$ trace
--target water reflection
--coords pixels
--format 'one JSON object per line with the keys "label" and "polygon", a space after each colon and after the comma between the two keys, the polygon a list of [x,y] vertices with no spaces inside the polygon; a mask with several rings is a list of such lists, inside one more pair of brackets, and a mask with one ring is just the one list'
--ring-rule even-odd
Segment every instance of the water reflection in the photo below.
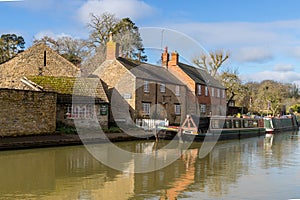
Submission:
{"label": "water reflection", "polygon": [[[264,195],[273,195],[264,190],[263,177],[276,177],[286,171],[300,170],[300,164],[298,160],[300,139],[297,133],[285,133],[272,136],[272,140],[263,137],[220,142],[214,148],[205,158],[199,159],[199,151],[202,143],[194,143],[188,150],[180,152],[180,148],[176,150],[182,154],[180,158],[170,165],[160,170],[152,172],[135,174],[116,171],[102,164],[92,157],[83,146],[15,151],[8,151],[0,152],[0,199],[14,199],[18,198],[27,199],[163,199],[172,199],[187,198],[198,199],[199,195],[204,199],[245,199],[253,187],[257,194],[252,195],[250,199],[259,199]],[[152,154],[167,144],[163,142],[144,141],[146,142],[130,142],[118,143],[118,147],[135,152],[146,152]],[[282,184],[286,184],[291,188],[296,187],[300,182],[291,178],[294,174],[282,176]],[[118,161],[128,169],[136,167],[132,158],[125,158]],[[290,198],[291,192],[280,194]],[[256,181],[250,185],[251,178]],[[300,193],[293,193],[297,195],[300,199]],[[109,151],[106,156],[109,157]]]}

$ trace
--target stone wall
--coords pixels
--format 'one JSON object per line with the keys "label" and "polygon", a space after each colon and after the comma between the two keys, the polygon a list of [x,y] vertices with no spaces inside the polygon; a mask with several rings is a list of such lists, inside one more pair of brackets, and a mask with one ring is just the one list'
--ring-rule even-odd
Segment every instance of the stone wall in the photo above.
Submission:
{"label": "stone wall", "polygon": [[55,132],[56,126],[56,103],[57,97],[56,93],[39,92],[20,90],[4,89],[0,89],[0,136],[16,136],[38,134],[50,134]]}
{"label": "stone wall", "polygon": [[107,59],[93,74],[98,76],[106,84],[105,88],[106,88],[109,100],[112,106],[110,116],[110,121],[130,121],[132,112],[136,109],[135,100],[136,95],[135,94],[135,77],[121,64],[116,60],[111,61]]}

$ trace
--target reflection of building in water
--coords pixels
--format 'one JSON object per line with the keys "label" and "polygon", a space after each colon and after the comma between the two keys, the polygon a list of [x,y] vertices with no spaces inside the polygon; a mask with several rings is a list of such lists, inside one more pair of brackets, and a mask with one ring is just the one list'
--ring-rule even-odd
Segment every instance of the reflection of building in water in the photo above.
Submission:
{"label": "reflection of building in water", "polygon": [[[251,171],[258,168],[254,165],[263,163],[264,167],[273,167],[275,161],[276,167],[281,167],[289,155],[293,153],[293,145],[286,145],[290,142],[294,142],[289,135],[281,134],[274,138],[272,148],[273,155],[269,156],[263,151],[264,147],[264,138],[254,138],[218,143],[210,153],[204,159],[199,159],[198,156],[201,143],[194,143],[189,149],[184,152],[182,156],[169,166],[159,170],[147,173],[127,174],[114,170],[103,165],[96,160],[86,151],[84,147],[73,147],[38,149],[33,150],[1,152],[0,157],[0,197],[24,196],[29,195],[37,199],[152,199],[174,199],[182,197],[187,197],[188,193],[198,192],[210,199],[224,197],[232,187],[238,184],[238,180],[241,176],[251,173]],[[142,152],[150,154],[155,150],[152,142],[133,142],[117,144],[122,147],[133,152]],[[136,163],[124,159],[119,161],[131,169],[136,167]],[[161,140],[157,148],[163,148]]]}
{"label": "reflection of building in water", "polygon": [[149,193],[160,197],[160,199],[175,199],[183,196],[185,192],[200,191],[206,193],[211,197],[220,197],[227,193],[231,186],[237,183],[238,178],[249,171],[254,158],[254,154],[257,149],[263,147],[263,138],[249,138],[251,139],[228,141],[217,144],[209,155],[202,159],[197,158],[201,144],[196,145],[192,145],[192,148],[183,153],[182,157],[170,165],[160,170],[144,174],[136,174],[134,178],[135,180],[135,197],[139,197],[142,198],[146,190],[149,197]]}
{"label": "reflection of building in water", "polygon": [[171,185],[172,186],[168,189],[164,189],[162,192],[162,196],[159,198],[162,200],[173,200],[177,199],[178,195],[180,195],[183,191],[187,189],[187,187],[193,183],[194,183],[195,171],[195,162],[197,158],[198,154],[198,149],[192,149],[183,154],[181,158],[181,159],[184,163],[186,168],[186,172],[181,174]]}
{"label": "reflection of building in water", "polygon": [[68,148],[51,149],[41,149],[21,151],[4,152],[0,156],[0,197],[8,197],[12,198],[16,196],[20,197],[29,195],[37,199],[123,199],[127,199],[134,194],[134,174],[123,174],[117,171],[104,166],[96,160],[82,147],[66,147]]}

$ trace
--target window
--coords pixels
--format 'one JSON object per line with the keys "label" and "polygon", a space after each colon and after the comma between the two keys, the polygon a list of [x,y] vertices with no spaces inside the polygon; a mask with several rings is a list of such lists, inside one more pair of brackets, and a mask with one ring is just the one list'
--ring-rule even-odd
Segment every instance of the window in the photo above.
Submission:
{"label": "window", "polygon": [[180,87],[181,86],[177,85],[175,87],[175,94],[176,96],[180,96]]}
{"label": "window", "polygon": [[205,104],[201,104],[200,107],[200,112],[202,113],[206,113],[206,105]]}
{"label": "window", "polygon": [[216,88],[211,88],[211,96],[214,97],[215,90],[214,89]]}
{"label": "window", "polygon": [[179,104],[175,104],[175,115],[180,115],[181,113],[181,105]]}
{"label": "window", "polygon": [[163,84],[160,84],[160,92],[164,93],[165,91],[165,84],[161,83]]}
{"label": "window", "polygon": [[220,98],[220,89],[217,89],[217,97]]}
{"label": "window", "polygon": [[89,119],[93,118],[94,109],[93,105],[78,104],[76,105],[71,105],[67,106],[67,111],[66,116],[67,118],[78,119]]}
{"label": "window", "polygon": [[209,87],[205,86],[205,96],[208,96],[208,88]]}
{"label": "window", "polygon": [[150,103],[142,103],[143,113],[145,115],[150,115]]}
{"label": "window", "polygon": [[226,98],[225,94],[225,90],[222,90],[222,95],[224,99]]}
{"label": "window", "polygon": [[202,88],[200,84],[197,84],[197,92],[198,96],[200,96],[202,92],[201,90]]}
{"label": "window", "polygon": [[150,93],[149,92],[149,82],[148,81],[144,81],[144,92]]}

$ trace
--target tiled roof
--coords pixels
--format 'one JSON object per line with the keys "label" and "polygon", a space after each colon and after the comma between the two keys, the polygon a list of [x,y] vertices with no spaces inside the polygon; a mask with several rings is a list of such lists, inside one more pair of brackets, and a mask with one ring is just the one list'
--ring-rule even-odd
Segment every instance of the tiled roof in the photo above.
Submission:
{"label": "tiled roof", "polygon": [[28,77],[29,80],[33,82],[42,87],[44,91],[47,91],[56,92],[60,94],[75,95],[79,96],[94,97],[104,102],[108,102],[108,99],[105,92],[101,82],[96,78],[87,78],[65,77],[61,77],[41,76],[31,76],[33,77]]}
{"label": "tiled roof", "polygon": [[117,60],[132,73],[135,77],[143,79],[155,81],[164,83],[168,83],[180,85],[184,85],[182,82],[173,75],[166,69],[160,66],[158,66],[146,63],[136,63],[127,59],[119,57]]}
{"label": "tiled roof", "polygon": [[182,63],[179,62],[178,65],[187,75],[197,83],[214,87],[224,89],[226,88],[218,81],[210,75],[205,71],[201,69]]}
{"label": "tiled roof", "polygon": [[80,75],[80,69],[46,45],[44,44],[37,44],[27,49],[23,52],[18,54],[14,57],[6,62],[0,65],[0,87],[3,88],[24,89],[24,84],[19,80],[24,77],[43,75],[44,76],[54,76],[58,77],[62,76],[67,77],[75,77]]}

